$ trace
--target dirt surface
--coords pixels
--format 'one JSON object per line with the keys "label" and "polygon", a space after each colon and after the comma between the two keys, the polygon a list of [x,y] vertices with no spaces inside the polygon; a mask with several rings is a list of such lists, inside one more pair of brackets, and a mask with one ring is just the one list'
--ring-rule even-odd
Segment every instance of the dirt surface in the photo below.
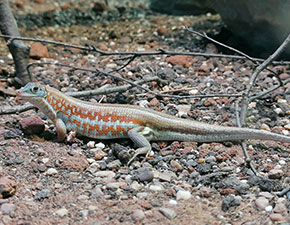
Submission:
{"label": "dirt surface", "polygon": [[[162,142],[152,143],[154,153],[142,163],[143,156],[138,157],[132,165],[126,166],[126,157],[134,146],[130,140],[115,140],[101,141],[78,137],[71,143],[57,143],[55,128],[41,112],[31,110],[24,113],[0,116],[0,224],[87,224],[91,225],[114,224],[289,224],[290,192],[278,194],[290,185],[289,154],[282,150],[290,150],[289,143],[256,140],[246,141],[251,158],[259,176],[255,176],[246,165],[240,145],[236,143],[200,143]],[[93,45],[105,51],[152,51],[160,48],[173,51],[190,51],[222,53],[222,49],[182,29],[183,25],[213,35],[218,34],[222,26],[219,15],[209,15],[176,17],[154,13],[147,9],[148,2],[138,1],[109,1],[110,5],[100,14],[88,18],[88,25],[84,24],[83,19],[77,19],[72,23],[57,19],[38,27],[29,25],[36,20],[45,21],[47,13],[54,14],[48,18],[64,18],[55,15],[79,15],[79,10],[90,15],[94,4],[88,1],[46,1],[15,0],[10,3],[17,18],[22,18],[20,31],[23,36],[65,42],[78,45]],[[158,80],[145,83],[143,86],[157,92],[181,95],[191,95],[217,93],[240,94],[244,91],[250,76],[256,66],[246,60],[181,56],[154,55],[138,57],[116,75],[135,81],[147,77],[158,76]],[[189,119],[228,126],[236,126],[235,105],[239,99],[234,97],[191,99],[160,98],[136,88],[131,88],[124,92],[82,98],[88,101],[139,105]],[[251,103],[248,110],[247,127],[269,130],[289,136],[290,124],[290,83],[274,92]],[[92,90],[103,87],[108,88],[126,84],[103,75],[52,65],[44,65],[31,68],[35,79],[63,91]],[[51,45],[33,45],[29,42],[33,50],[32,62],[57,62],[78,67],[108,71],[121,67],[128,59],[117,56],[109,56]],[[0,66],[1,86],[14,90],[4,81],[14,73],[13,62],[4,41],[0,39]],[[267,90],[277,83],[277,79],[269,72],[265,71],[258,77],[253,93]],[[0,89],[0,109],[16,106],[13,96],[5,95]],[[289,78],[289,65],[270,66],[284,80]]]}

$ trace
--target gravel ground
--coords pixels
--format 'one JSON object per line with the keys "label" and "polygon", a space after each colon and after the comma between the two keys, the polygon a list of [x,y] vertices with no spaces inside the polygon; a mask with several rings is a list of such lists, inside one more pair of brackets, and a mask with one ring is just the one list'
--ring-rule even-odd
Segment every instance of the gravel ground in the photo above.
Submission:
{"label": "gravel ground", "polygon": [[[128,140],[101,141],[78,137],[71,143],[57,143],[54,127],[42,113],[31,110],[18,115],[0,116],[0,224],[134,224],[289,224],[290,191],[279,195],[282,190],[290,186],[289,154],[282,150],[290,150],[290,144],[268,141],[247,141],[249,154],[260,176],[256,176],[247,168],[239,143],[206,143],[160,142],[152,143],[154,152],[142,165],[143,156],[128,167],[125,162],[134,144]],[[11,1],[14,13],[22,20],[20,30],[23,36],[59,41],[80,45],[91,44],[108,51],[151,51],[157,49],[222,53],[222,49],[183,30],[181,26],[189,26],[195,30],[213,35],[218,34],[222,26],[219,16],[209,15],[176,17],[157,14],[145,9],[148,4],[141,1],[110,2],[110,8],[100,16],[92,16],[87,24],[77,19],[73,22],[55,18],[67,18],[82,11],[88,15],[94,4],[87,1],[61,1],[61,4],[48,1],[17,1]],[[155,55],[137,58],[120,72],[120,76],[132,80],[140,80],[146,77],[158,76],[158,80],[145,83],[144,87],[159,92],[181,95],[220,93],[242,93],[255,67],[249,61],[218,58]],[[189,119],[235,127],[235,103],[240,99],[232,97],[201,99],[182,99],[160,98],[136,88],[131,88],[125,92],[82,98],[88,101],[100,101],[105,103],[134,104]],[[247,126],[289,135],[290,125],[290,101],[289,94],[290,84],[250,104]],[[88,72],[50,65],[33,67],[32,71],[36,80],[64,91],[91,90],[103,87],[109,88],[126,84],[107,77]],[[126,61],[115,56],[101,56],[95,53],[47,45],[47,49],[41,45],[34,46],[30,46],[36,51],[31,62],[56,62],[91,69],[97,68],[107,71],[119,68]],[[13,63],[4,42],[0,40],[0,77],[4,78],[13,74]],[[267,70],[257,80],[253,93],[266,90],[278,82]],[[1,94],[0,99],[1,108],[15,107],[14,97]],[[279,73],[282,80],[289,79],[289,65],[270,67]],[[38,27],[29,25],[35,20],[44,21],[44,15],[51,15],[48,23]],[[29,124],[34,124],[33,135],[27,135]]]}

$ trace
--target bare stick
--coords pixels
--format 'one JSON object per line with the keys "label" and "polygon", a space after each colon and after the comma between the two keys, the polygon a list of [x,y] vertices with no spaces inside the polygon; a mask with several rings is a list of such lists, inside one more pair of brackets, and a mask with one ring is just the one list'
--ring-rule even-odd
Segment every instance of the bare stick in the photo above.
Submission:
{"label": "bare stick", "polygon": [[263,69],[264,69],[275,59],[279,56],[286,47],[288,44],[290,40],[290,33],[287,37],[275,52],[271,55],[261,64],[257,67],[250,78],[249,82],[245,91],[245,95],[242,100],[241,103],[242,103],[240,121],[241,125],[243,126],[245,122],[246,115],[249,102],[249,95],[253,85],[254,85],[255,81],[257,77]]}
{"label": "bare stick", "polygon": [[[85,91],[75,92],[68,92],[65,94],[75,97],[82,97],[87,96],[100,95],[112,93],[119,92],[119,93],[124,92],[133,87],[132,85],[128,84],[126,85],[119,86],[117,87],[109,88],[105,89],[101,88],[94,90]],[[37,108],[32,105],[33,104],[28,103],[28,104],[21,106],[15,106],[7,108],[1,109],[0,110],[0,115],[11,114],[20,113],[32,109]],[[154,76],[154,77],[145,78],[145,79],[138,81],[137,81],[134,83],[140,84],[151,81],[158,80],[158,77]]]}
{"label": "bare stick", "polygon": [[[246,144],[242,141],[241,145],[247,166],[251,169],[254,174],[257,175],[257,171],[256,170],[248,153]],[[236,114],[237,126],[240,127],[241,127],[241,125],[239,115],[238,104],[235,104],[236,108],[235,106],[236,110],[235,109]]]}
{"label": "bare stick", "polygon": [[[95,47],[96,46],[80,46],[66,43],[47,40],[41,39],[22,37],[17,37],[6,35],[0,35],[0,37],[5,38],[9,38],[12,43],[14,40],[31,41],[44,43],[57,45],[65,47],[74,48],[86,51],[93,51],[99,53],[99,54],[108,56],[111,55],[130,55],[139,56],[160,55],[180,55],[197,56],[212,57],[225,58],[238,59],[236,60],[243,59],[247,59],[246,57],[242,56],[233,55],[217,54],[212,53],[190,52],[181,52],[169,51],[162,49],[157,50],[159,51],[137,52],[131,51],[125,52],[119,51],[121,52],[114,52],[104,51]],[[290,64],[290,61],[274,61],[273,64],[281,65],[286,64]],[[257,61],[262,62],[265,60],[258,58],[251,58]]]}
{"label": "bare stick", "polygon": [[80,70],[90,72],[96,73],[97,75],[100,74],[110,77],[114,79],[120,80],[128,83],[134,86],[144,90],[147,92],[160,97],[164,97],[181,99],[188,98],[196,98],[200,99],[203,98],[222,97],[241,97],[244,95],[240,94],[218,94],[196,95],[174,95],[164,94],[156,92],[153,91],[148,88],[142,86],[133,82],[133,81],[126,79],[122,77],[115,76],[114,74],[107,72],[102,71],[98,69],[93,70],[79,67],[57,63],[44,62],[40,63],[32,63],[27,66],[30,67],[34,65],[44,65],[49,64],[71,68],[76,70]]}
{"label": "bare stick", "polygon": [[[221,46],[239,54],[245,57],[256,65],[260,65],[260,62],[254,58],[230,46],[229,46],[217,41],[214,39],[208,36],[204,32],[203,34],[196,31],[192,30],[187,27],[184,27],[184,29],[190,32],[207,39],[214,43],[215,43]],[[278,86],[278,88],[284,85],[286,83],[283,83],[279,75],[273,70],[268,68],[264,68],[273,74],[277,79],[279,83]],[[265,92],[259,94],[256,96],[260,96],[260,97],[265,95]],[[270,89],[268,93],[272,92],[274,90]]]}

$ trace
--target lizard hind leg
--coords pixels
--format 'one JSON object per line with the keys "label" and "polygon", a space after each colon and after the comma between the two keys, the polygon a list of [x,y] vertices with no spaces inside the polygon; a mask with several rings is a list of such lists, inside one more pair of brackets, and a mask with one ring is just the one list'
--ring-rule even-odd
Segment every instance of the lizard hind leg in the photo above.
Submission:
{"label": "lizard hind leg", "polygon": [[141,126],[131,129],[128,133],[129,138],[130,138],[138,148],[136,149],[135,153],[131,159],[129,160],[128,165],[129,165],[135,160],[137,156],[142,154],[146,154],[146,158],[150,153],[152,149],[149,141],[152,139],[152,135],[154,135],[154,133],[152,129],[148,127],[146,127]]}

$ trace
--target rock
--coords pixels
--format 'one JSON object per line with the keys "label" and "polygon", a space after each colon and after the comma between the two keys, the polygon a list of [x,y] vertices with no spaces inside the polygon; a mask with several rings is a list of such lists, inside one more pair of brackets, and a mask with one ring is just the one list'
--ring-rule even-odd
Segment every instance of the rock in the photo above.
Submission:
{"label": "rock", "polygon": [[250,176],[248,180],[249,185],[254,186],[259,186],[259,188],[263,191],[272,192],[281,191],[283,188],[283,186],[278,182],[274,180],[269,179],[262,177],[254,176]]}
{"label": "rock", "polygon": [[166,62],[172,64],[173,66],[177,65],[181,65],[186,68],[190,67],[191,64],[189,60],[188,61],[188,56],[182,55],[177,55],[175,56],[170,56],[166,58]]}
{"label": "rock", "polygon": [[280,201],[277,201],[277,202],[273,210],[274,213],[282,214],[283,215],[287,215],[287,209],[284,203]]}
{"label": "rock", "polygon": [[11,176],[5,176],[0,178],[0,199],[7,198],[11,197],[12,196],[16,193],[17,189],[17,183],[15,178]]}
{"label": "rock", "polygon": [[95,141],[90,141],[87,143],[87,147],[91,149],[95,148]]}
{"label": "rock", "polygon": [[63,217],[67,215],[68,214],[68,210],[66,208],[62,208],[60,209],[56,211],[55,210],[56,215],[61,216],[59,217]]}
{"label": "rock", "polygon": [[136,194],[136,197],[139,198],[146,198],[150,195],[149,194],[148,192],[140,192]]}
{"label": "rock", "polygon": [[95,2],[93,8],[92,8],[95,13],[97,14],[101,14],[105,11],[109,9],[108,8],[105,2],[100,1],[96,1],[98,2]]}
{"label": "rock", "polygon": [[187,191],[179,190],[176,195],[176,199],[179,200],[187,200],[191,198],[191,192]]}
{"label": "rock", "polygon": [[177,213],[173,210],[169,208],[160,208],[159,210],[166,218],[171,219],[175,218],[177,215]]}
{"label": "rock", "polygon": [[283,171],[281,169],[277,169],[273,168],[275,169],[270,170],[268,174],[268,177],[271,179],[280,179],[283,175]]}
{"label": "rock", "polygon": [[94,156],[96,160],[100,160],[104,158],[107,154],[108,153],[106,153],[99,148],[97,148],[94,154]]}
{"label": "rock", "polygon": [[115,177],[116,174],[112,171],[99,171],[94,174],[96,177],[111,177],[111,178]]}
{"label": "rock", "polygon": [[143,186],[136,181],[133,181],[130,187],[132,190],[137,191],[141,189],[142,187]]}
{"label": "rock", "polygon": [[43,189],[39,191],[38,191],[34,197],[34,199],[40,201],[44,199],[49,197],[51,193],[51,190],[47,189]]}
{"label": "rock", "polygon": [[270,194],[272,193],[266,192],[260,192],[259,195],[260,197],[264,197],[271,200],[273,197],[274,199],[274,195]]}
{"label": "rock", "polygon": [[90,197],[93,198],[100,198],[104,196],[104,194],[101,189],[101,188],[97,186],[92,190],[90,192]]}
{"label": "rock", "polygon": [[145,218],[145,214],[144,214],[143,210],[137,209],[138,210],[134,210],[132,214],[132,218],[135,222],[139,222],[143,220]]}
{"label": "rock", "polygon": [[107,164],[107,168],[111,170],[116,170],[116,171],[120,169],[121,165],[121,163],[119,159],[118,159],[116,160],[115,160]]}
{"label": "rock", "polygon": [[44,173],[47,175],[53,175],[58,174],[58,171],[54,168],[50,168]]}
{"label": "rock", "polygon": [[145,181],[149,182],[153,180],[154,176],[153,177],[153,173],[149,168],[145,167],[142,167],[134,171],[134,178],[137,180],[142,182]]}
{"label": "rock", "polygon": [[190,0],[192,1],[186,0],[151,0],[150,3],[150,8],[155,11],[161,12],[162,13],[166,13],[176,15],[191,15],[204,14],[208,12],[213,12],[214,10],[210,7],[209,6],[208,0]]}
{"label": "rock", "polygon": [[76,153],[78,154],[76,154],[72,156],[68,155],[68,156],[61,158],[58,161],[57,166],[61,168],[75,171],[80,172],[82,172],[89,167],[89,164],[85,156],[82,154]]}
{"label": "rock", "polygon": [[[223,21],[231,32],[245,41],[249,48],[255,48],[255,50],[263,50],[267,55],[272,53],[284,40],[287,36],[290,29],[290,25],[287,21],[289,17],[290,5],[288,1],[284,1],[264,0],[263,2],[256,0],[238,0],[234,1],[230,0],[224,0],[221,5],[220,2],[212,2],[213,7],[221,16]],[[287,47],[287,53],[289,53],[289,47]],[[274,3],[276,7],[272,7]]]}
{"label": "rock", "polygon": [[95,147],[101,149],[102,151],[105,147],[105,144],[101,142],[100,142],[96,144],[95,143]]}
{"label": "rock", "polygon": [[169,205],[175,206],[179,203],[175,200],[171,199],[170,201],[169,199]]}
{"label": "rock", "polygon": [[32,116],[24,118],[19,121],[21,128],[24,134],[29,135],[35,134],[39,134],[43,133],[43,132],[45,128],[44,122],[42,120],[39,116]]}
{"label": "rock", "polygon": [[174,171],[182,171],[183,167],[179,162],[175,160],[171,160],[170,163],[170,164]]}
{"label": "rock", "polygon": [[177,75],[173,69],[169,68],[163,68],[157,71],[157,76],[161,78],[162,79],[167,80],[165,81],[170,81],[174,80],[177,76]]}
{"label": "rock", "polygon": [[14,213],[16,206],[14,204],[10,203],[5,203],[1,205],[0,211],[4,212],[2,213],[5,214],[12,215]]}
{"label": "rock", "polygon": [[35,59],[48,58],[49,56],[48,50],[47,47],[42,44],[38,42],[35,42],[31,44],[30,55],[31,58]]}
{"label": "rock", "polygon": [[157,29],[157,31],[158,35],[162,36],[168,33],[168,31],[165,27],[161,27]]}
{"label": "rock", "polygon": [[271,212],[273,209],[274,208],[270,205],[269,204],[266,208],[265,206],[265,211],[267,212]]}
{"label": "rock", "polygon": [[158,179],[162,180],[160,181],[170,182],[173,176],[175,176],[175,174],[170,171],[166,170],[168,171],[160,172],[158,174]]}
{"label": "rock", "polygon": [[255,202],[256,206],[261,209],[264,210],[269,204],[269,200],[264,197],[260,197],[256,199]]}
{"label": "rock", "polygon": [[201,163],[203,164],[199,164],[197,167],[197,171],[202,175],[210,173],[212,171],[211,164],[207,163]]}
{"label": "rock", "polygon": [[154,184],[150,185],[149,189],[152,191],[159,192],[159,191],[163,191],[164,189],[164,188],[161,184],[157,185],[159,184]]}
{"label": "rock", "polygon": [[[271,215],[269,216],[272,221],[283,221],[285,219],[281,214],[275,213],[271,213],[273,214],[269,214]],[[287,225],[287,224],[288,223],[284,224]]]}
{"label": "rock", "polygon": [[222,206],[221,207],[224,212],[228,210],[232,207],[239,206],[241,202],[241,197],[233,195],[228,195],[227,197],[223,199],[222,204]]}

